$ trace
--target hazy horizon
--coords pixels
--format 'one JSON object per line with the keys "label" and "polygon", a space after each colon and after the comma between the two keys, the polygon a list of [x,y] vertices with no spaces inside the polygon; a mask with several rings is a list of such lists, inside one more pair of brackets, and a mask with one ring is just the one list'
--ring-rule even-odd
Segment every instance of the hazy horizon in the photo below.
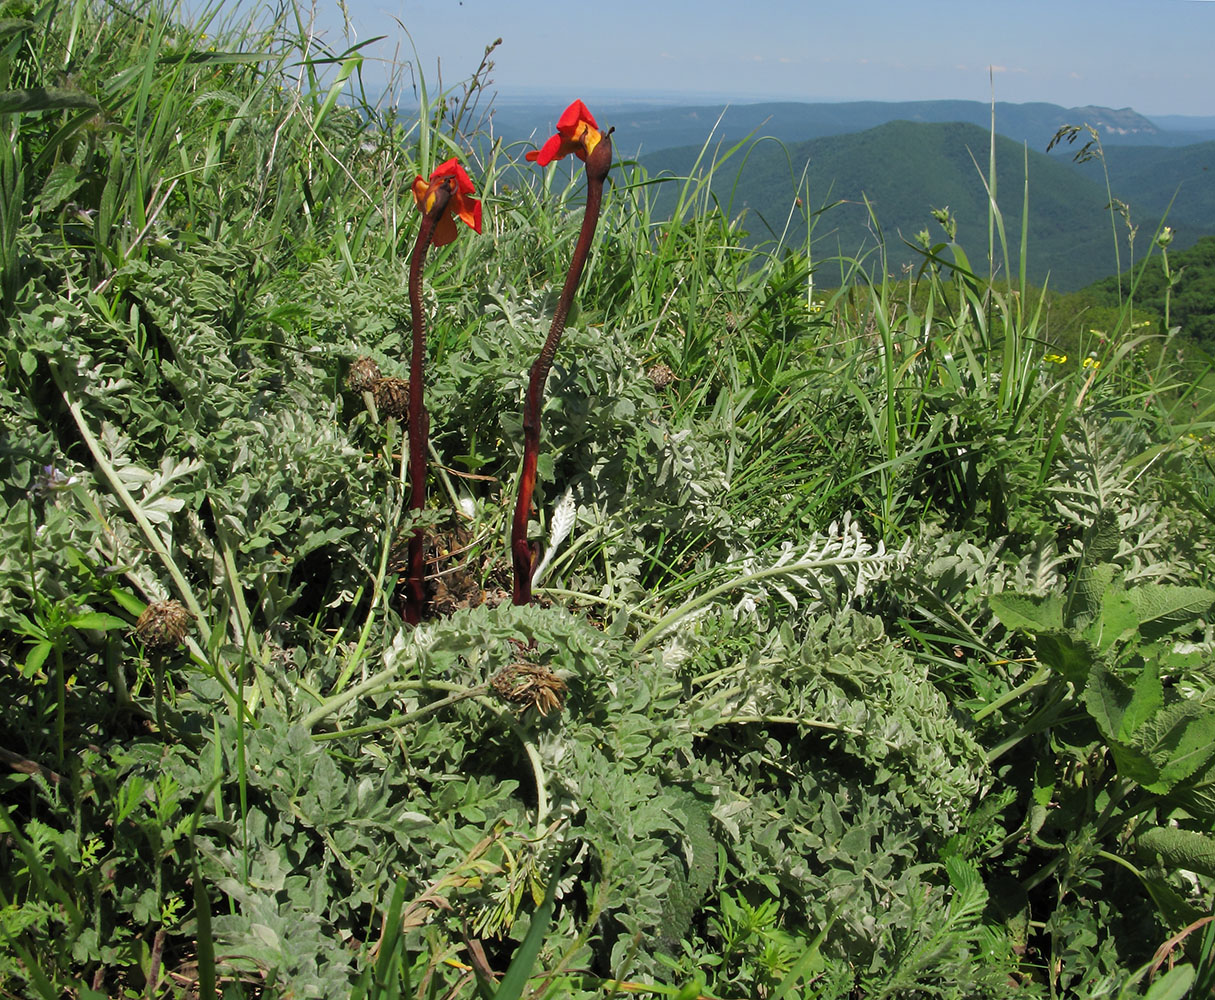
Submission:
{"label": "hazy horizon", "polygon": [[[364,81],[382,87],[394,64],[415,63],[431,87],[455,85],[475,72],[488,45],[503,39],[493,54],[492,90],[501,94],[552,93],[570,97],[620,94],[667,104],[682,97],[752,103],[765,100],[811,102],[933,100],[965,100],[1131,108],[1144,115],[1215,117],[1215,62],[1208,53],[1215,36],[1214,0],[1070,0],[1042,0],[980,5],[953,0],[924,0],[918,5],[875,3],[828,6],[773,0],[748,17],[734,4],[672,0],[665,4],[619,0],[610,11],[537,0],[524,5],[467,0],[437,4],[395,0],[318,0],[313,14],[315,31],[336,51],[380,35],[384,39],[365,48]],[[251,0],[238,0],[241,10],[256,10]]]}
{"label": "hazy horizon", "polygon": [[[797,98],[776,94],[753,94],[741,95],[719,92],[672,91],[668,92],[585,88],[580,94],[584,98],[618,105],[644,107],[690,107],[726,105],[739,106],[782,103],[797,104],[838,104],[861,103],[895,104],[925,101],[976,101],[972,98],[934,98],[894,97],[882,99],[864,98],[844,98],[814,95]],[[533,106],[542,102],[555,102],[568,96],[564,92],[544,87],[518,87],[511,91],[493,88],[494,104]],[[1006,101],[997,97],[997,103],[1018,105],[1044,103],[1067,107],[1093,106],[1116,110],[1132,110],[1149,119],[1187,120],[1204,129],[1215,128],[1215,110],[1207,114],[1180,114],[1168,111],[1149,114],[1136,107],[1118,107],[1110,104],[1060,105],[1056,102],[1026,101]],[[562,110],[554,105],[554,114]],[[977,101],[985,105],[991,101]]]}

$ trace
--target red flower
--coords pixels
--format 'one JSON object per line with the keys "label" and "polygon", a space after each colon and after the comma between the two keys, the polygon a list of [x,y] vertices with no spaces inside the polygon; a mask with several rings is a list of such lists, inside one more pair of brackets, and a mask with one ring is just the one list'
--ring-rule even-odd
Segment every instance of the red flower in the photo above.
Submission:
{"label": "red flower", "polygon": [[581,100],[576,100],[564,111],[557,124],[557,134],[551,137],[540,150],[527,152],[525,159],[543,166],[574,152],[584,162],[603,138],[594,118]]}
{"label": "red flower", "polygon": [[433,208],[435,195],[440,187],[445,186],[453,190],[448,205],[435,224],[432,241],[435,246],[443,246],[453,241],[458,233],[454,218],[458,217],[477,233],[481,233],[482,211],[481,202],[470,197],[474,192],[474,185],[456,159],[452,158],[436,167],[428,181],[420,176],[416,177],[412,189],[420,210],[424,213]]}

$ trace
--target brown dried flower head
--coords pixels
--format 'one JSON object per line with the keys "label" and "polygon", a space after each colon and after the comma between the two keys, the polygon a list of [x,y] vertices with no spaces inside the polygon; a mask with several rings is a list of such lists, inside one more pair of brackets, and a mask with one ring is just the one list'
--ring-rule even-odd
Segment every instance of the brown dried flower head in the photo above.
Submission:
{"label": "brown dried flower head", "polygon": [[346,384],[352,391],[360,393],[372,389],[375,382],[382,376],[378,365],[371,357],[361,356],[352,363],[346,378]]}
{"label": "brown dried flower head", "polygon": [[544,666],[522,662],[515,662],[502,670],[491,681],[492,688],[499,696],[523,709],[534,707],[542,717],[562,708],[567,686],[558,676]]}
{"label": "brown dried flower head", "polygon": [[665,389],[672,384],[675,379],[675,373],[666,363],[659,363],[654,365],[648,370],[647,375],[654,387],[659,390]]}
{"label": "brown dried flower head", "polygon": [[181,643],[195,617],[192,613],[176,600],[167,600],[151,602],[137,620],[135,632],[148,648],[153,649],[167,648]]}
{"label": "brown dried flower head", "polygon": [[409,381],[398,377],[387,376],[376,379],[372,387],[376,407],[382,417],[404,420],[408,413]]}

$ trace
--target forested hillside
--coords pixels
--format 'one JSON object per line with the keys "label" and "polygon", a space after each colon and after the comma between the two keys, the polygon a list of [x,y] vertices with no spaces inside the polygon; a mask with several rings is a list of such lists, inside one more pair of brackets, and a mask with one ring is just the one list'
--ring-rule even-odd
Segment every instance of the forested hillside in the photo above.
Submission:
{"label": "forested hillside", "polygon": [[[971,248],[987,246],[989,133],[974,125],[895,122],[868,131],[785,146],[773,142],[756,144],[715,163],[711,190],[730,219],[742,215],[742,226],[756,244],[780,237],[799,246],[812,226],[811,247],[817,259],[840,256],[877,263],[876,247],[884,247],[887,273],[897,274],[924,262],[913,246],[922,230],[936,243],[941,231],[933,220],[932,209],[948,209],[957,224],[958,241]],[[1009,231],[1019,238],[1029,163],[1028,216],[1029,277],[1034,283],[1064,290],[1076,289],[1117,270],[1105,185],[1080,174],[1059,160],[997,136],[995,143],[997,199]],[[653,177],[684,174],[693,169],[702,150],[689,146],[643,157],[641,161]],[[659,211],[673,207],[675,191],[660,194]],[[1125,240],[1125,226],[1117,225],[1117,239]]]}
{"label": "forested hillside", "polygon": [[1111,276],[1082,291],[1078,297],[1109,309],[1117,308],[1132,288],[1137,308],[1154,313],[1166,327],[1177,326],[1182,334],[1211,353],[1215,353],[1215,237],[1206,237],[1186,250],[1172,251],[1163,257],[1157,256],[1145,266],[1134,267],[1120,276]]}

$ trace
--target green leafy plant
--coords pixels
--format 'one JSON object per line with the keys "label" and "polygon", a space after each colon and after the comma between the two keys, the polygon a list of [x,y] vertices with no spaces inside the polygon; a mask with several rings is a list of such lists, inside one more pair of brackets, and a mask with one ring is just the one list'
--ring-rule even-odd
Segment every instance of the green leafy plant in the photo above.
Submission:
{"label": "green leafy plant", "polygon": [[[0,992],[44,997],[154,994],[726,998],[1206,996],[1215,978],[1211,816],[1212,415],[1200,374],[1119,306],[1079,354],[1056,342],[1057,298],[1029,287],[1024,210],[1020,247],[996,206],[995,138],[985,171],[987,254],[958,240],[971,221],[926,204],[921,270],[889,278],[886,255],[828,251],[831,210],[809,208],[814,169],[788,165],[788,221],[755,218],[721,193],[755,144],[703,145],[696,176],[673,178],[619,161],[585,240],[584,172],[528,174],[522,153],[475,131],[494,46],[462,89],[434,92],[416,68],[396,68],[380,104],[364,89],[364,45],[318,39],[302,9],[243,23],[150,2],[136,9],[82,2],[14,7],[0,27],[0,255],[0,671],[11,709],[0,721]],[[493,227],[442,247],[422,289],[417,238],[453,219],[458,174],[444,209],[424,177],[457,154],[477,179]],[[415,305],[433,316],[424,344],[426,420],[403,449],[404,312]],[[570,246],[603,244],[576,282],[581,318],[564,329],[573,294],[548,287]],[[439,536],[424,618],[406,540],[443,521]],[[525,501],[521,549],[513,484],[529,458],[554,495]],[[554,312],[553,348],[537,362],[534,331]],[[511,601],[502,538],[528,601]],[[424,226],[401,228],[422,201]]]}

